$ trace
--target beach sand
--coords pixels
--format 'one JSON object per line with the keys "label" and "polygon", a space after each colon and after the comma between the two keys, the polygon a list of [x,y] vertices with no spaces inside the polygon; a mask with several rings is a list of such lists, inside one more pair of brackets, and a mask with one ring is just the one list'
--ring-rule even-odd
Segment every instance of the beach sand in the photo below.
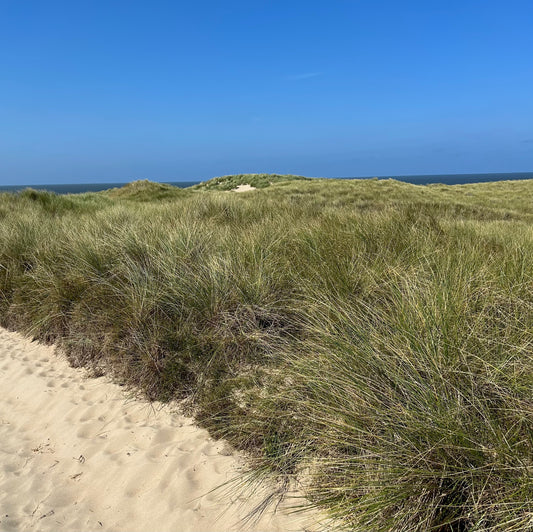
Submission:
{"label": "beach sand", "polygon": [[242,458],[225,443],[211,439],[206,431],[194,425],[193,420],[178,413],[176,407],[153,404],[129,398],[121,387],[103,378],[87,378],[85,370],[71,368],[63,357],[52,347],[29,341],[18,334],[0,328],[0,531],[151,531],[217,531],[246,530],[269,531],[316,530],[316,513],[291,514],[286,507],[301,504],[301,499],[288,497],[275,509],[270,507],[258,521],[245,521],[246,517],[275,486],[269,486],[253,494],[234,484],[210,491],[237,476],[243,464]]}

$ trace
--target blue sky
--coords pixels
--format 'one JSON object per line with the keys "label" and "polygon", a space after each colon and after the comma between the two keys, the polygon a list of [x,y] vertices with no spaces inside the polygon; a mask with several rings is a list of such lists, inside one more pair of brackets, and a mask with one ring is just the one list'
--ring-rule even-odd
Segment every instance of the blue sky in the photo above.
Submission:
{"label": "blue sky", "polygon": [[279,1],[62,1],[0,0],[0,184],[24,184],[127,181],[140,178],[166,181],[202,179],[230,173],[253,172],[295,173],[312,176],[353,176],[533,171],[533,1],[413,1],[381,0]]}

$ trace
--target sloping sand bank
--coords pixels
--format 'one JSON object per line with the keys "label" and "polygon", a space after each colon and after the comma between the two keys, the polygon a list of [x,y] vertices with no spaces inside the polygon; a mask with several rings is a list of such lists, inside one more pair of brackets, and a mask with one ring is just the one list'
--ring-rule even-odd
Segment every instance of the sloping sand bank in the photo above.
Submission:
{"label": "sloping sand bank", "polygon": [[122,389],[104,378],[87,379],[83,370],[74,369],[51,347],[28,341],[19,334],[0,329],[0,531],[152,531],[220,531],[241,530],[280,531],[317,529],[310,514],[289,514],[284,506],[298,504],[298,500],[289,500],[263,514],[258,522],[242,521],[248,513],[263,501],[265,493],[245,493],[235,485],[211,491],[237,475],[243,460],[222,442],[213,440],[190,419],[163,407],[127,398]]}

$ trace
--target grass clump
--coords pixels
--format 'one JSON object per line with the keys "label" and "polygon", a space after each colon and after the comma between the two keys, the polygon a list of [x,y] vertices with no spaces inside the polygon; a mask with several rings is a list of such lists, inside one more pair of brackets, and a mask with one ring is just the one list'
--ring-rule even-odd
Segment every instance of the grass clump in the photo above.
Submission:
{"label": "grass clump", "polygon": [[315,180],[281,182],[251,195],[228,194],[204,187],[170,197],[151,184],[132,184],[126,194],[106,193],[79,196],[0,195],[0,323],[61,344],[73,363],[108,372],[154,399],[186,398],[197,419],[215,435],[228,438],[236,447],[247,450],[257,471],[270,471],[284,478],[299,476],[312,504],[324,509],[343,527],[358,531],[404,531],[471,532],[531,529],[533,522],[533,234],[530,204],[521,197],[533,193],[533,181],[453,186],[417,186],[390,180]]}
{"label": "grass clump", "polygon": [[182,189],[168,184],[152,182],[148,180],[139,180],[127,184],[122,187],[110,189],[104,192],[110,197],[143,202],[167,199],[175,199],[184,193]]}

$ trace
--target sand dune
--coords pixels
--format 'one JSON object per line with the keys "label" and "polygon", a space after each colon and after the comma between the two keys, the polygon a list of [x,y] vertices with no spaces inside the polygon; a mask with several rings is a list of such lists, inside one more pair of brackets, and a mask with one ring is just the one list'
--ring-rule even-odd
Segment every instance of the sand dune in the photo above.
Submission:
{"label": "sand dune", "polygon": [[122,388],[102,378],[87,379],[83,370],[74,369],[51,347],[28,341],[18,334],[0,328],[0,531],[40,530],[45,531],[217,531],[244,530],[279,531],[317,529],[312,515],[290,514],[285,506],[298,504],[298,499],[286,500],[276,510],[266,511],[258,522],[242,521],[251,510],[261,503],[267,491],[250,495],[234,485],[219,490],[211,491],[237,475],[243,460],[223,442],[213,440],[188,418],[166,407],[127,398]]}

